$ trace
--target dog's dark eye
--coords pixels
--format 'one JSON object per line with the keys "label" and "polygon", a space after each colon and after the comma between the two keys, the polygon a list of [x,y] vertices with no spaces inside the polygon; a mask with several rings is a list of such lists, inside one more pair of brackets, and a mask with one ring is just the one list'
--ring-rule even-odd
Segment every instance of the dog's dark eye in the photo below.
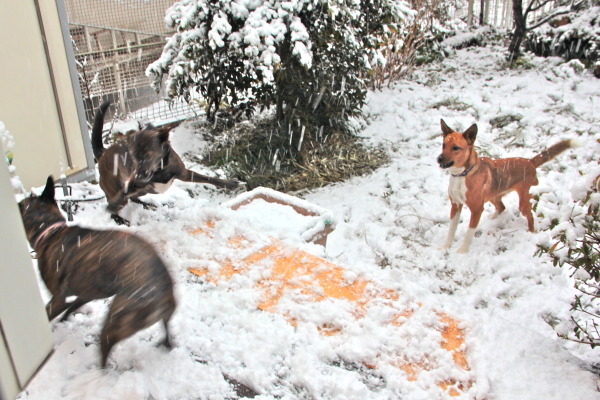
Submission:
{"label": "dog's dark eye", "polygon": [[461,148],[457,146],[453,146],[452,150],[455,151],[461,150]]}

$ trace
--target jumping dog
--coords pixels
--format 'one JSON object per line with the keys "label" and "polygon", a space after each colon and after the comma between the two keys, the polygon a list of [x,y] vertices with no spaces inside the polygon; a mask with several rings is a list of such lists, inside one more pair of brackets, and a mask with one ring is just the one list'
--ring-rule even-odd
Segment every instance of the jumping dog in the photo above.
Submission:
{"label": "jumping dog", "polygon": [[[63,314],[61,321],[66,320],[71,313],[90,301],[114,296],[100,335],[101,365],[105,367],[109,353],[116,343],[159,321],[164,323],[166,336],[162,344],[171,349],[168,323],[176,307],[172,280],[165,265],[150,244],[138,237],[124,231],[88,229],[67,224],[54,199],[54,180],[49,176],[44,191],[39,197],[32,196],[21,201],[19,205],[28,241],[37,254],[39,272],[52,297],[45,307],[50,321]],[[69,296],[77,296],[71,303],[66,300]]]}
{"label": "jumping dog", "polygon": [[529,189],[539,183],[536,174],[536,168],[551,160],[567,149],[578,145],[574,140],[565,140],[558,143],[530,159],[522,158],[510,158],[495,160],[484,157],[478,157],[474,144],[477,134],[477,125],[474,124],[463,133],[459,133],[448,127],[445,122],[441,119],[441,127],[443,135],[443,142],[442,153],[438,156],[437,161],[442,169],[448,169],[451,175],[448,192],[451,203],[450,226],[446,242],[440,249],[449,249],[453,242],[463,205],[467,205],[471,212],[469,227],[464,241],[457,253],[467,253],[484,208],[485,202],[491,202],[496,208],[495,216],[504,211],[505,207],[502,201],[502,197],[511,191],[517,191],[519,198],[519,209],[528,222],[528,228],[530,232],[534,232],[534,221],[532,216]]}
{"label": "jumping dog", "polygon": [[234,180],[227,180],[205,176],[187,169],[181,159],[172,148],[169,141],[169,130],[174,126],[170,125],[157,128],[150,125],[139,131],[132,131],[127,133],[124,139],[118,140],[105,150],[102,140],[102,132],[104,116],[111,102],[107,101],[100,106],[95,115],[91,139],[93,152],[97,162],[100,176],[100,186],[106,195],[108,203],[107,210],[111,213],[111,217],[119,224],[129,225],[128,221],[117,214],[130,200],[148,207],[149,205],[142,202],[139,198],[147,194],[163,193],[169,188],[175,179],[187,182],[202,183],[208,183],[221,188],[234,189],[238,187],[241,182]]}

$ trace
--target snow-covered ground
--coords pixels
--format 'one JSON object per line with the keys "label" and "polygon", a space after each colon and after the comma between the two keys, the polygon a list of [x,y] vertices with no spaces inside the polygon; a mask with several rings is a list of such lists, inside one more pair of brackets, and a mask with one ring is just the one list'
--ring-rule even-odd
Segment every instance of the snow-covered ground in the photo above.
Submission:
{"label": "snow-covered ground", "polygon": [[[598,172],[599,144],[600,80],[555,59],[533,59],[534,69],[515,71],[500,68],[504,49],[492,47],[464,49],[442,62],[417,71],[417,80],[397,82],[392,88],[370,94],[368,109],[369,121],[361,135],[388,148],[392,162],[369,176],[358,177],[308,193],[303,198],[334,213],[338,225],[329,238],[326,250],[279,229],[264,233],[265,224],[253,224],[252,210],[262,219],[269,219],[263,205],[240,214],[220,206],[237,194],[179,182],[164,194],[145,198],[159,207],[157,211],[145,210],[137,204],[129,204],[121,214],[132,221],[131,230],[156,245],[168,264],[175,281],[179,304],[173,320],[174,350],[168,352],[156,347],[164,332],[156,325],[117,345],[109,359],[109,369],[99,370],[98,338],[108,301],[94,301],[65,322],[53,322],[56,352],[18,399],[218,399],[237,398],[232,379],[254,390],[260,399],[438,399],[451,398],[435,385],[409,380],[400,369],[369,370],[359,366],[365,349],[395,347],[402,339],[416,353],[429,351],[431,336],[416,330],[413,340],[378,334],[332,338],[318,334],[308,321],[293,327],[280,314],[257,310],[260,295],[250,277],[244,276],[216,285],[189,274],[189,266],[219,270],[222,261],[236,257],[232,248],[216,245],[205,236],[188,234],[211,219],[230,221],[219,233],[224,241],[238,234],[251,238],[257,247],[271,235],[347,269],[354,279],[359,276],[401,293],[403,299],[421,304],[421,309],[441,311],[462,321],[472,384],[460,398],[513,400],[528,399],[584,400],[599,399],[599,377],[585,369],[600,359],[600,350],[561,340],[550,324],[560,328],[568,324],[570,304],[575,292],[568,272],[553,266],[547,257],[534,257],[537,243],[548,241],[548,232],[528,233],[526,221],[518,212],[516,194],[506,197],[507,211],[492,220],[493,206],[487,206],[468,255],[455,254],[466,231],[469,212],[464,210],[455,245],[449,252],[437,250],[444,242],[449,224],[448,176],[435,161],[441,150],[440,118],[459,132],[477,122],[479,155],[531,157],[560,139],[576,138],[583,144],[538,169],[539,185],[531,191],[540,196],[536,219],[537,230],[549,226],[551,219],[563,215],[581,189],[582,173]],[[102,202],[81,203],[74,220],[82,225],[100,228],[115,227]],[[205,144],[189,127],[181,126],[170,135],[178,154],[197,153]],[[350,327],[357,323],[337,308],[340,302],[309,308],[314,320],[331,318]],[[496,129],[490,125],[491,119],[508,114],[521,115],[521,120]],[[79,184],[77,193],[101,194],[96,185]],[[202,166],[188,162],[192,169],[203,171]]]}

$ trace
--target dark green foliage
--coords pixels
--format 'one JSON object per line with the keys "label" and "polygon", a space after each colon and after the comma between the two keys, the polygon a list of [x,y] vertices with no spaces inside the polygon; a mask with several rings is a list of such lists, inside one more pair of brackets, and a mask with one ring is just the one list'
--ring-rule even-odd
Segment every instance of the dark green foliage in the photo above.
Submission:
{"label": "dark green foliage", "polygon": [[213,135],[213,142],[207,157],[203,160],[204,164],[227,169],[227,175],[246,182],[249,189],[259,186],[267,187],[286,192],[317,188],[333,182],[339,182],[353,176],[367,174],[386,163],[389,159],[385,149],[365,147],[355,135],[344,134],[321,136],[315,140],[306,137],[300,146],[290,146],[290,135],[277,135],[278,125],[273,115],[257,120],[247,121],[232,126],[218,127],[218,133],[211,126],[200,130],[208,139]]}

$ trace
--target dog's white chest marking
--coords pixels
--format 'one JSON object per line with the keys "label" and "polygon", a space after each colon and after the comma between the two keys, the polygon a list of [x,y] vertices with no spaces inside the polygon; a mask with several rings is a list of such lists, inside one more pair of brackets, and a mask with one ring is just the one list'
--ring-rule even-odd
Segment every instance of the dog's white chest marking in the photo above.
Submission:
{"label": "dog's white chest marking", "polygon": [[173,178],[166,183],[153,183],[153,187],[156,193],[163,193],[167,191],[169,189],[173,182],[175,178]]}
{"label": "dog's white chest marking", "polygon": [[465,177],[459,177],[451,176],[450,179],[448,192],[450,198],[453,203],[458,204],[466,204],[466,196],[467,188],[465,182]]}

